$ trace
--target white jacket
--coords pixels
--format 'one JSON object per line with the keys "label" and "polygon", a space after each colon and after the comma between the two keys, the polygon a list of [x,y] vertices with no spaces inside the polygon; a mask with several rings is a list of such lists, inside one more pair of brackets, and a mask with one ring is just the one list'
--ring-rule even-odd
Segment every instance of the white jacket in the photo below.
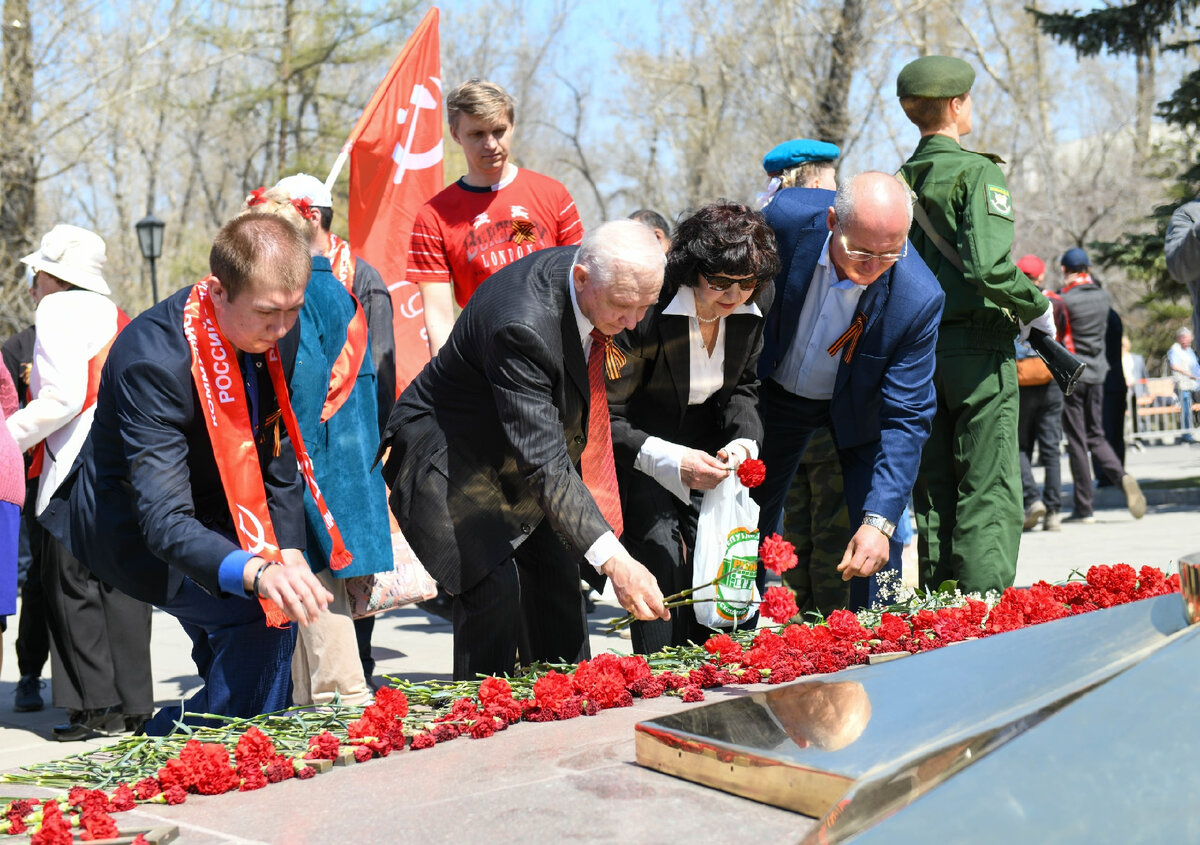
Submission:
{"label": "white jacket", "polygon": [[89,432],[96,407],[83,408],[87,392],[90,360],[105,348],[117,332],[118,308],[108,297],[90,291],[77,289],[52,293],[44,297],[36,309],[34,357],[30,379],[31,402],[6,420],[7,427],[23,451],[45,439],[46,449],[39,485],[35,514],[40,514],[71,467]]}

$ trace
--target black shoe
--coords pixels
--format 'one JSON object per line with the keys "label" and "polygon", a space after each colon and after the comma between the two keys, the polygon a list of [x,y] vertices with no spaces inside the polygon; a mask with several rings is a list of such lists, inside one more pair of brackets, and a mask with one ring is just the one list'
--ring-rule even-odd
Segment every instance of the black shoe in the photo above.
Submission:
{"label": "black shoe", "polygon": [[22,675],[16,686],[14,708],[14,712],[31,712],[40,711],[45,707],[40,691],[46,685],[39,677],[31,675]]}
{"label": "black shoe", "polygon": [[140,736],[144,734],[144,725],[151,718],[150,714],[123,714],[125,732],[133,734],[135,736]]}
{"label": "black shoe", "polygon": [[426,612],[444,619],[448,621],[452,621],[452,600],[449,594],[439,588],[438,594],[435,598],[417,603],[416,606]]}
{"label": "black shoe", "polygon": [[53,738],[61,742],[78,741],[98,736],[110,736],[123,733],[125,729],[125,718],[118,705],[94,710],[86,710],[72,714],[69,722],[53,726],[52,730]]}

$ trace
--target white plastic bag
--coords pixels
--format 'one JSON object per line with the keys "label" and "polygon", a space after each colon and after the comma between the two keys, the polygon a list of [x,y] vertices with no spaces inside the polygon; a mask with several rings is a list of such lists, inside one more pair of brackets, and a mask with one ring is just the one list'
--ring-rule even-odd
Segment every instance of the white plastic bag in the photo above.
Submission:
{"label": "white plastic bag", "polygon": [[[692,606],[701,625],[716,628],[728,628],[740,625],[757,607],[758,596],[755,584],[759,544],[759,508],[737,476],[731,473],[724,481],[704,494],[699,515],[693,562],[693,587],[708,585],[692,594],[698,601]],[[719,574],[721,578],[715,588],[710,584]]]}

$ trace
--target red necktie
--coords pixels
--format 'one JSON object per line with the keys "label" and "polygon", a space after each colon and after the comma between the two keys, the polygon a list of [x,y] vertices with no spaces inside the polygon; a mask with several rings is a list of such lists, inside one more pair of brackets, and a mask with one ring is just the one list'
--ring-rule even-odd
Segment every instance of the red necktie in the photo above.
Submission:
{"label": "red necktie", "polygon": [[618,537],[624,531],[616,475],[605,381],[606,369],[619,373],[621,354],[610,337],[595,329],[591,332],[592,343],[588,360],[588,376],[590,396],[588,439],[581,457],[582,475],[585,484],[593,496],[602,514]]}

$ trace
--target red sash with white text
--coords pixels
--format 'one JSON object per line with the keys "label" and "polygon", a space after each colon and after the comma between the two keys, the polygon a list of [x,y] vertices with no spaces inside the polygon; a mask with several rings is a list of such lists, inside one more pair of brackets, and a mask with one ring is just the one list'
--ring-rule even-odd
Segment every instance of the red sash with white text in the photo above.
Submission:
{"label": "red sash with white text", "polygon": [[[235,347],[220,333],[209,293],[210,276],[194,285],[185,304],[183,328],[191,350],[191,369],[226,499],[241,548],[257,557],[283,563],[267,504],[266,494]],[[352,560],[317,485],[290,401],[277,345],[266,352],[268,370],[286,429],[296,452],[300,470],[319,509],[332,540],[331,569],[345,568]],[[269,627],[285,627],[288,621],[280,608],[270,600],[259,598]]]}

